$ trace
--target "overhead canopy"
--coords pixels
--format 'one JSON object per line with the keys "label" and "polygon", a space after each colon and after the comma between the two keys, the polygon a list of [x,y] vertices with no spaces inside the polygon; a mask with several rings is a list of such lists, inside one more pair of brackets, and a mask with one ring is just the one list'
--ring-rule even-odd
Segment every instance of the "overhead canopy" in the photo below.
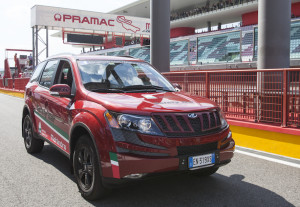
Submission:
{"label": "overhead canopy", "polygon": [[[184,27],[193,27],[197,29],[207,27],[207,21],[211,22],[212,25],[216,25],[219,23],[225,24],[230,23],[242,21],[242,14],[252,12],[258,10],[258,1],[254,0],[248,1],[244,0],[244,5],[237,5],[233,7],[228,8],[209,12],[186,18],[171,21],[171,28]],[[139,0],[132,3],[116,9],[110,12],[111,14],[120,15],[126,15],[146,18],[150,18],[150,0]],[[170,0],[171,13],[179,11],[188,11],[195,8],[205,6],[207,2],[210,2],[210,6],[212,7],[213,3],[217,3],[218,0],[211,1],[205,0]],[[292,0],[292,3],[300,2],[300,0]]]}
{"label": "overhead canopy", "polygon": [[136,17],[132,17],[121,15],[108,14],[104,13],[79,10],[37,5],[35,5],[31,10],[31,27],[38,26],[46,26],[50,29],[60,30],[65,29],[77,29],[97,31],[101,31],[123,33],[133,34],[140,35],[150,35],[150,19]]}
{"label": "overhead canopy", "polygon": [[[241,5],[216,11],[213,11],[198,15],[171,21],[171,28],[184,27],[193,27],[197,29],[207,27],[207,23],[208,21],[212,23],[212,25],[216,25],[220,22],[223,24],[237,22],[242,20],[242,14],[253,11],[257,11],[258,5],[258,1],[249,1],[250,3]],[[111,14],[120,15],[125,15],[141,17],[146,18],[150,18],[150,0],[141,0],[134,2],[123,7],[121,7],[110,12]],[[182,11],[186,11],[191,10],[198,7],[204,7],[208,0],[170,0],[171,6],[171,12]],[[209,3],[212,7],[213,2]]]}

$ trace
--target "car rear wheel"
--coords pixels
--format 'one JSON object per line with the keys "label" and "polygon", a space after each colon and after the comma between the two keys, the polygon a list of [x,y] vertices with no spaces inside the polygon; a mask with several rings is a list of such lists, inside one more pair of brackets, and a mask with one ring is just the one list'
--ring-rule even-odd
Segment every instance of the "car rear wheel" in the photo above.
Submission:
{"label": "car rear wheel", "polygon": [[25,116],[23,123],[23,130],[24,144],[26,149],[28,153],[32,154],[41,152],[44,146],[44,141],[40,139],[35,138],[33,134],[32,122],[30,116],[28,115]]}
{"label": "car rear wheel", "polygon": [[194,171],[191,173],[192,175],[199,176],[209,176],[215,173],[216,173],[219,168],[220,167],[208,167],[210,168],[205,168],[200,170]]}
{"label": "car rear wheel", "polygon": [[101,198],[107,194],[109,190],[103,187],[102,183],[99,163],[98,159],[94,145],[89,136],[84,135],[81,136],[76,144],[73,157],[74,174],[76,179],[77,185],[81,194],[85,199],[90,200],[96,200]]}

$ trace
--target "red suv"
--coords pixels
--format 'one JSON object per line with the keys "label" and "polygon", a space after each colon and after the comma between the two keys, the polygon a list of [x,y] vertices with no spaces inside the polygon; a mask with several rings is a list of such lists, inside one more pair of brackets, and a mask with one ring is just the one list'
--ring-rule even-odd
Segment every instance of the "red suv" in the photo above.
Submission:
{"label": "red suv", "polygon": [[97,199],[107,193],[113,184],[119,184],[129,180],[137,180],[167,172],[187,172],[198,175],[210,175],[216,172],[220,166],[229,163],[234,154],[235,144],[228,125],[219,107],[213,102],[207,99],[194,96],[181,92],[150,65],[143,61],[127,57],[79,56],[53,56],[37,66],[26,88],[25,95],[25,103],[22,120],[22,134],[24,138],[25,147],[28,153],[36,153],[41,151],[46,140],[70,159],[79,190],[84,198],[91,200]]}

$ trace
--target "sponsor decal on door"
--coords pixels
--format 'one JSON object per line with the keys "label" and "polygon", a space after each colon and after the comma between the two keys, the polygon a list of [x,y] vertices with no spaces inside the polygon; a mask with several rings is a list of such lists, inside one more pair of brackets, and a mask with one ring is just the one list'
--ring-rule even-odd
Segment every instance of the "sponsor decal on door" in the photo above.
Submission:
{"label": "sponsor decal on door", "polygon": [[36,124],[38,127],[39,128],[38,131],[41,136],[47,139],[61,149],[69,154],[70,153],[69,144],[69,138],[68,134],[43,117],[43,116],[36,111],[35,112],[36,120]]}

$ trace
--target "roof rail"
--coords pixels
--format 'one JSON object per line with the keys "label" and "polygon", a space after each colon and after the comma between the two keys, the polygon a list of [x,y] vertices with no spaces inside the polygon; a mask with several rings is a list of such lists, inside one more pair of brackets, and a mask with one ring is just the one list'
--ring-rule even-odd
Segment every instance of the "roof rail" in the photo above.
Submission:
{"label": "roof rail", "polygon": [[135,59],[135,57],[127,55],[121,56],[123,55],[117,57],[123,57]]}
{"label": "roof rail", "polygon": [[76,56],[76,54],[72,53],[58,53],[60,54],[56,54],[49,57],[47,58],[53,58],[59,56],[64,56],[62,55],[69,56]]}

